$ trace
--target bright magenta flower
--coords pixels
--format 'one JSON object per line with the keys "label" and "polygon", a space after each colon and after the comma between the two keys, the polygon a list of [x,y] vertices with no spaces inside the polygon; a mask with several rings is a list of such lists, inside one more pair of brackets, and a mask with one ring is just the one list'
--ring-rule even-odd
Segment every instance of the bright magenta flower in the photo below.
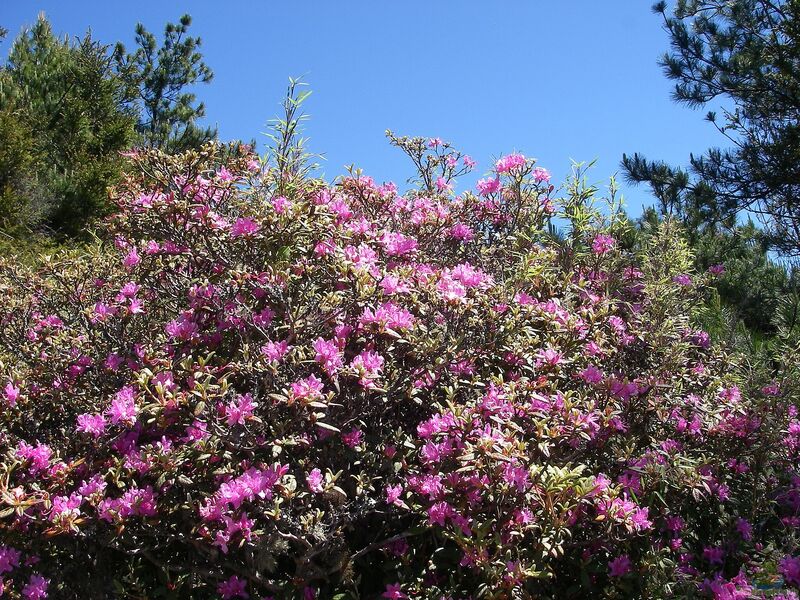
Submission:
{"label": "bright magenta flower", "polygon": [[230,600],[236,598],[243,598],[245,599],[250,597],[247,591],[247,584],[246,580],[242,579],[235,575],[218,585],[218,591],[224,600]]}
{"label": "bright magenta flower", "polygon": [[121,424],[131,425],[135,422],[138,411],[134,397],[135,391],[133,387],[129,386],[125,386],[116,393],[108,410],[108,414],[113,424]]}
{"label": "bright magenta flower", "polygon": [[609,576],[614,577],[623,577],[632,571],[632,564],[630,558],[626,555],[620,555],[608,563],[609,572]]}
{"label": "bright magenta flower", "polygon": [[592,241],[592,250],[594,254],[599,255],[605,254],[613,250],[616,246],[616,240],[611,236],[604,234],[597,234]]}
{"label": "bright magenta flower", "polygon": [[48,589],[50,581],[37,574],[33,574],[22,590],[22,595],[25,600],[42,600],[48,598]]}
{"label": "bright magenta flower", "polygon": [[316,468],[311,470],[306,477],[307,483],[310,491],[316,494],[320,493],[324,491],[324,479],[322,474],[319,469]]}
{"label": "bright magenta flower", "polygon": [[104,434],[107,423],[105,417],[101,414],[82,414],[77,417],[76,431],[89,434],[96,438],[98,438]]}
{"label": "bright magenta flower", "polygon": [[255,235],[260,229],[259,225],[249,218],[240,217],[236,220],[231,228],[230,233],[231,237],[235,238],[238,237],[249,237]]}
{"label": "bright magenta flower", "polygon": [[495,168],[498,173],[505,173],[524,167],[526,163],[526,158],[521,154],[515,153],[500,158],[495,164]]}
{"label": "bright magenta flower", "polygon": [[401,600],[409,597],[402,592],[401,584],[397,583],[395,584],[387,584],[386,589],[382,595],[382,598],[386,598],[390,600]]}
{"label": "bright magenta flower", "polygon": [[12,407],[16,405],[18,400],[20,396],[20,389],[11,382],[8,382],[4,389],[4,397],[8,405]]}

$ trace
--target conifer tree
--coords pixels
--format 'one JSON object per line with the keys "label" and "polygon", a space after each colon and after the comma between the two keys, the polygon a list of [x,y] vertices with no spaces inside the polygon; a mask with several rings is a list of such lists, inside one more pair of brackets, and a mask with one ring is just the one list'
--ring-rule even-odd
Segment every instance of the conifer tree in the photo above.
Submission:
{"label": "conifer tree", "polygon": [[182,16],[177,24],[169,23],[165,26],[163,43],[159,48],[156,36],[139,23],[136,28],[136,38],[137,50],[128,54],[123,45],[118,43],[115,53],[118,71],[128,82],[137,98],[140,114],[137,130],[141,137],[141,143],[147,147],[156,147],[168,152],[177,152],[198,147],[216,136],[216,129],[198,126],[198,121],[205,116],[205,107],[189,89],[198,83],[209,83],[213,77],[213,72],[205,63],[199,50],[201,38],[187,35],[192,18],[188,14]]}
{"label": "conifer tree", "polygon": [[667,77],[675,81],[673,99],[692,108],[722,105],[719,112],[709,111],[706,117],[720,132],[725,147],[710,149],[699,155],[691,155],[688,171],[647,159],[639,154],[623,157],[623,166],[630,181],[649,183],[666,215],[676,211],[693,228],[732,226],[737,216],[747,213],[757,217],[763,224],[770,247],[789,255],[800,255],[800,85],[800,0],[679,0],[670,14],[663,0],[654,6],[654,11],[662,15],[672,45],[660,62]]}
{"label": "conifer tree", "polygon": [[135,116],[126,93],[126,86],[114,72],[109,48],[92,39],[89,33],[74,42],[56,37],[44,15],[40,15],[34,26],[24,31],[12,44],[7,62],[0,75],[0,168],[0,200],[6,207],[4,229],[45,227],[61,235],[78,235],[89,219],[106,213],[110,209],[107,190],[120,176],[122,161],[120,153],[133,143]]}

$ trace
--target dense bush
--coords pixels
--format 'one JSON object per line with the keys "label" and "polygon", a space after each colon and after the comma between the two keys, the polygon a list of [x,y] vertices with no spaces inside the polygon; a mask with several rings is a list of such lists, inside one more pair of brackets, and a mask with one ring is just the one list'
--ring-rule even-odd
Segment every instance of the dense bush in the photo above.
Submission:
{"label": "dense bush", "polygon": [[22,32],[11,45],[7,61],[0,70],[0,156],[0,231],[24,242],[31,232],[47,230],[60,236],[78,236],[91,218],[110,213],[107,187],[119,182],[124,160],[119,154],[134,142],[135,113],[128,105],[124,81],[114,73],[107,48],[87,35],[73,42],[56,36],[44,15],[40,15],[35,24]]}
{"label": "dense bush", "polygon": [[58,37],[42,12],[32,26],[23,30],[11,44],[6,61],[0,65],[0,254],[41,250],[56,242],[74,247],[91,236],[87,230],[93,228],[97,219],[108,215],[114,208],[108,197],[108,188],[119,183],[126,163],[122,154],[133,145],[159,148],[169,152],[196,148],[216,136],[216,129],[200,127],[196,121],[205,115],[204,105],[187,88],[210,81],[213,75],[199,53],[200,39],[187,34],[192,19],[185,14],[177,24],[167,23],[162,44],[140,24],[136,27],[136,49],[128,54],[120,43],[113,48],[94,40],[90,32],[80,38]]}
{"label": "dense bush", "polygon": [[[285,165],[279,172],[246,155],[220,166],[214,146],[176,158],[154,152],[133,156],[132,176],[118,190],[112,242],[87,257],[49,260],[34,272],[5,261],[0,270],[0,420],[0,574],[8,597],[275,598],[750,597],[780,572],[787,586],[800,586],[800,562],[793,534],[800,523],[800,430],[792,381],[774,381],[762,389],[690,323],[693,308],[715,274],[692,275],[688,251],[665,224],[638,257],[622,251],[615,242],[619,222],[602,218],[579,181],[557,199],[546,172],[518,153],[502,157],[475,193],[454,194],[452,181],[475,164],[440,140],[391,138],[419,166],[419,188],[404,193],[355,172],[329,186]],[[568,227],[566,239],[556,240],[547,225],[558,215]]]}

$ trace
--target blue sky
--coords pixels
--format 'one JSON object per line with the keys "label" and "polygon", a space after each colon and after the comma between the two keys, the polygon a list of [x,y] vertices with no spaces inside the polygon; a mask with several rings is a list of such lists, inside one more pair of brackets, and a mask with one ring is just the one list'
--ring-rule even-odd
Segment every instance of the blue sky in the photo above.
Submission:
{"label": "blue sky", "polygon": [[[191,32],[203,39],[202,53],[215,74],[214,82],[197,90],[207,107],[208,121],[217,124],[222,138],[256,139],[262,149],[267,120],[276,115],[289,76],[303,76],[314,91],[306,106],[311,118],[306,127],[312,150],[326,155],[323,168],[327,177],[343,174],[345,165],[354,164],[376,179],[403,182],[412,174],[402,154],[388,145],[383,134],[387,127],[399,134],[442,137],[478,160],[479,174],[488,168],[493,157],[515,150],[537,158],[560,182],[570,170],[570,160],[598,162],[589,179],[602,184],[618,170],[622,153],[639,151],[650,157],[685,165],[690,154],[721,143],[720,137],[700,112],[672,103],[669,84],[656,62],[669,45],[659,17],[650,13],[650,0],[520,0],[488,1],[406,0],[402,2],[360,1],[165,1],[5,0],[0,7],[0,23],[14,36],[44,10],[58,33],[78,36],[90,28],[97,39],[110,43],[120,40],[130,46],[137,20],[159,34],[168,20],[176,21],[186,11],[194,17]],[[652,201],[645,188],[622,186],[630,213],[635,214]],[[0,48],[4,57],[9,45],[7,40]]]}

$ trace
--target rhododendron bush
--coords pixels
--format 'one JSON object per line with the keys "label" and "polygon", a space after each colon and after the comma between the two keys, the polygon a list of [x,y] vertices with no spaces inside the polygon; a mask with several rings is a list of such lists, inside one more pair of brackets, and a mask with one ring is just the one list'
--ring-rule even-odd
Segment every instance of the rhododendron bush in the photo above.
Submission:
{"label": "rhododendron bush", "polygon": [[[391,137],[419,168],[417,186],[405,191],[354,172],[329,185],[296,169],[270,167],[251,155],[222,154],[216,146],[177,158],[147,152],[131,156],[132,174],[115,193],[120,212],[110,221],[111,238],[90,255],[57,257],[30,271],[6,261],[0,269],[0,571],[3,593],[10,598],[80,597],[307,598],[714,597],[747,599],[781,574],[785,599],[800,582],[800,557],[793,540],[800,521],[800,429],[791,381],[754,381],[692,324],[691,314],[715,274],[691,274],[687,251],[667,225],[635,251],[620,245],[620,220],[602,216],[578,180],[557,194],[546,171],[519,153],[500,158],[474,192],[458,193],[454,178],[474,169],[474,161],[440,141]],[[549,224],[558,217],[567,234],[555,237]]]}

